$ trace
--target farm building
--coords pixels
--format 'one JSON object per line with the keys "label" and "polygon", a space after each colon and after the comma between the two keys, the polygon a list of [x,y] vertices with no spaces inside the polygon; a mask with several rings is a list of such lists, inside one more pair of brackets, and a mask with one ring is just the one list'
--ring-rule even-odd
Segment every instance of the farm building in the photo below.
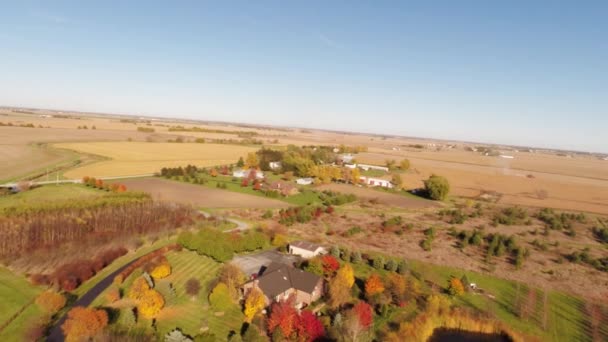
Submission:
{"label": "farm building", "polygon": [[295,241],[289,244],[289,253],[291,254],[298,255],[304,258],[311,258],[321,254],[326,254],[327,252],[325,248],[319,245],[310,242],[302,241]]}
{"label": "farm building", "polygon": [[351,169],[355,169],[357,166],[357,164],[345,164],[344,166],[347,168]]}
{"label": "farm building", "polygon": [[262,171],[253,169],[249,170],[242,169],[238,169],[233,171],[233,177],[238,178],[248,178],[253,171],[255,174],[255,178],[259,179],[263,179],[264,175]]}
{"label": "farm building", "polygon": [[269,184],[265,184],[264,187],[265,190],[274,191],[278,192],[282,195],[284,196],[288,196],[295,195],[299,193],[299,190],[291,183],[280,181],[276,181]]}
{"label": "farm building", "polygon": [[343,163],[352,163],[354,156],[351,154],[341,154],[343,155],[339,155],[338,159]]}
{"label": "farm building", "polygon": [[283,164],[279,161],[274,161],[276,162],[270,162],[269,164],[269,168],[272,170],[277,170],[281,169],[282,165]]}
{"label": "farm building", "polygon": [[313,183],[313,179],[311,178],[300,178],[296,180],[296,183],[300,185],[311,185]]}
{"label": "farm building", "polygon": [[295,299],[295,307],[302,308],[321,298],[324,289],[323,284],[323,278],[312,273],[301,270],[288,265],[273,262],[266,267],[260,273],[258,277],[246,283],[242,287],[244,297],[255,287],[259,288],[264,294],[266,307],[276,301],[286,300],[293,295]]}
{"label": "farm building", "polygon": [[387,188],[393,188],[394,186],[391,182],[391,181],[386,179],[369,177],[362,176],[361,175],[360,180],[363,184],[374,187],[379,186]]}
{"label": "farm building", "polygon": [[368,170],[377,170],[387,172],[389,172],[389,168],[387,167],[374,165],[364,164],[357,164],[356,166],[363,170],[367,171]]}

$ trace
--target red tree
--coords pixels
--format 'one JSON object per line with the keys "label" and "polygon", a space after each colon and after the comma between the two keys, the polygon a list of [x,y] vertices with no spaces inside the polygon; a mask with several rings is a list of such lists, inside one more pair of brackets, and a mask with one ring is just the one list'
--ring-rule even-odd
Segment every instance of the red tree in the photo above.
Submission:
{"label": "red tree", "polygon": [[326,213],[328,214],[332,214],[334,212],[334,208],[332,206],[328,206],[326,209]]}
{"label": "red tree", "polygon": [[310,342],[317,340],[325,335],[324,327],[320,320],[310,311],[306,310],[307,311],[302,311],[298,320],[296,329],[298,335],[301,339],[305,341]]}
{"label": "red tree", "polygon": [[331,255],[324,255],[322,258],[323,271],[325,275],[330,275],[334,273],[339,269],[340,265],[336,258]]}
{"label": "red tree", "polygon": [[373,322],[372,308],[371,307],[368,303],[362,301],[358,303],[353,307],[353,310],[357,316],[360,324],[365,328],[369,328]]}
{"label": "red tree", "polygon": [[259,191],[261,188],[261,183],[257,180],[254,182],[253,189]]}
{"label": "red tree", "polygon": [[295,332],[296,325],[298,321],[298,317],[297,312],[293,305],[292,301],[284,301],[275,303],[271,307],[271,311],[270,315],[268,319],[268,327],[270,334],[273,334],[276,329],[279,328],[285,337],[288,338]]}
{"label": "red tree", "polygon": [[249,184],[249,182],[247,178],[245,178],[242,180],[241,187],[247,187]]}
{"label": "red tree", "polygon": [[119,186],[117,191],[120,192],[125,192],[127,191],[127,187],[123,184],[119,185]]}
{"label": "red tree", "polygon": [[101,189],[103,186],[104,185],[103,180],[99,179],[96,179],[95,184],[96,187]]}

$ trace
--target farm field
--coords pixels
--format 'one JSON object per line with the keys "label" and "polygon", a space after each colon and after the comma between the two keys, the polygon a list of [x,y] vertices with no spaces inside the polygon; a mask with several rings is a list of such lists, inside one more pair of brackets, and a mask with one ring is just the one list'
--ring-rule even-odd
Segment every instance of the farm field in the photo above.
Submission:
{"label": "farm field", "polygon": [[66,172],[65,176],[69,178],[80,178],[85,176],[98,177],[109,177],[151,174],[158,171],[163,167],[175,167],[190,164],[202,167],[234,163],[239,157],[243,157],[249,152],[255,152],[254,148],[244,146],[217,144],[207,144],[185,143],[181,144],[167,143],[121,142],[90,142],[86,143],[70,143],[54,144],[55,147],[103,156],[112,160],[104,161],[81,167]]}
{"label": "farm field", "polygon": [[22,192],[12,195],[0,197],[0,211],[8,207],[25,207],[29,205],[41,204],[51,202],[74,200],[84,200],[104,196],[107,192],[87,187],[80,184],[65,184],[51,185],[49,184],[32,189],[28,191]]}
{"label": "farm field", "polygon": [[[608,162],[589,159],[569,159],[564,157],[544,156],[533,154],[522,154],[528,158],[539,158],[533,163],[517,165],[517,159],[509,160],[496,157],[484,157],[462,151],[453,155],[448,152],[437,152],[434,159],[417,159],[418,153],[405,153],[397,154],[393,151],[385,153],[362,153],[357,157],[361,162],[381,164],[387,159],[408,158],[412,164],[412,170],[402,175],[406,188],[423,188],[423,180],[434,174],[442,175],[450,181],[453,196],[477,197],[486,192],[497,192],[500,197],[499,203],[583,211],[608,214],[608,182],[607,178]],[[534,169],[534,171],[515,170],[515,166],[523,168]],[[561,168],[557,167],[560,162],[567,165]],[[575,163],[570,167],[568,163]],[[545,160],[547,165],[542,165]]]}
{"label": "farm field", "polygon": [[121,182],[131,190],[142,191],[150,193],[154,198],[165,201],[173,201],[205,208],[283,208],[290,205],[279,200],[212,188],[206,186],[190,184],[158,178],[147,178],[143,179],[130,179]]}

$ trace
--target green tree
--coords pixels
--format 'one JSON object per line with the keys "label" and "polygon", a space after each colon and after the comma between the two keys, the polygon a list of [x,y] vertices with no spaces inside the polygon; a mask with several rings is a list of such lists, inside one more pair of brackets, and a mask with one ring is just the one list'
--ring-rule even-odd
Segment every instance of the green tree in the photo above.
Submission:
{"label": "green tree", "polygon": [[236,166],[242,168],[245,164],[243,158],[244,157],[240,157],[238,160]]}
{"label": "green tree", "polygon": [[210,294],[209,299],[211,306],[216,310],[220,311],[224,311],[228,309],[232,304],[232,303],[228,287],[226,284],[219,282],[215,287]]}
{"label": "green tree", "polygon": [[429,179],[424,182],[426,191],[429,197],[434,200],[444,200],[448,195],[450,190],[450,186],[448,180],[442,176],[432,175]]}

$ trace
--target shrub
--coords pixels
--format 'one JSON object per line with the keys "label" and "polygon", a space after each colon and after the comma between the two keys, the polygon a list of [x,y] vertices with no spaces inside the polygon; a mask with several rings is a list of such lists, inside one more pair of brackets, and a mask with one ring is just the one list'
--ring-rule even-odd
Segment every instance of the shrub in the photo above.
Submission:
{"label": "shrub", "polygon": [[186,293],[191,296],[197,296],[200,291],[201,287],[200,282],[198,279],[194,278],[190,278],[186,283]]}
{"label": "shrub", "polygon": [[386,270],[393,272],[396,272],[398,268],[398,266],[396,262],[394,260],[390,259],[391,260],[388,260],[385,266]]}
{"label": "shrub", "polygon": [[330,254],[336,258],[339,258],[340,256],[340,251],[339,247],[338,247],[334,245],[330,249]]}
{"label": "shrub", "polygon": [[269,219],[273,217],[273,213],[272,210],[266,210],[262,216],[263,219]]}
{"label": "shrub", "polygon": [[45,311],[50,314],[54,314],[55,313],[64,307],[66,303],[66,299],[63,295],[56,292],[50,291],[45,291],[38,296],[35,301],[37,305]]}
{"label": "shrub", "polygon": [[164,262],[154,268],[150,273],[151,276],[155,279],[161,279],[166,277],[170,275],[171,273],[171,267],[169,263],[168,262]]}
{"label": "shrub", "polygon": [[402,275],[406,274],[408,270],[407,262],[405,260],[401,260],[403,261],[400,261],[397,268],[397,272]]}
{"label": "shrub", "polygon": [[385,262],[384,257],[380,256],[378,256],[373,259],[373,264],[372,264],[375,269],[383,269],[385,266]]}
{"label": "shrub", "polygon": [[362,259],[361,254],[359,251],[354,251],[351,255],[351,261],[352,263],[357,264],[361,263]]}

